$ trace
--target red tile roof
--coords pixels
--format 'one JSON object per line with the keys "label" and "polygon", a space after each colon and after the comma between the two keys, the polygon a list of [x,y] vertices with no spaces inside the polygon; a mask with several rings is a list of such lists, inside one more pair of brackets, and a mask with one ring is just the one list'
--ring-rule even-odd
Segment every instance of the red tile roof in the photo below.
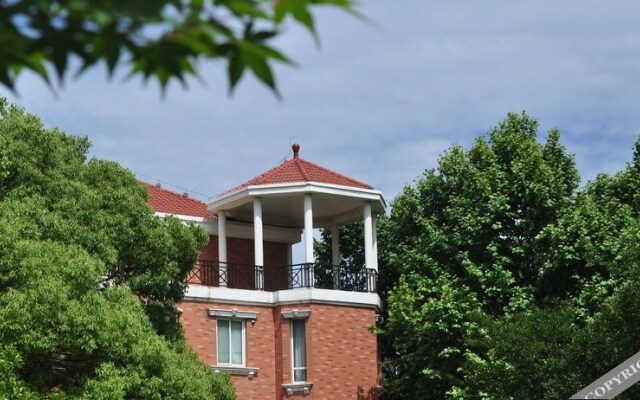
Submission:
{"label": "red tile roof", "polygon": [[236,191],[252,185],[263,185],[285,183],[314,182],[338,185],[364,189],[373,189],[373,187],[367,184],[305,160],[298,157],[299,145],[295,144],[292,146],[294,153],[294,157],[286,161],[258,176],[222,194],[224,194]]}
{"label": "red tile roof", "polygon": [[149,193],[149,205],[157,212],[202,217],[213,217],[215,214],[209,211],[205,203],[201,201],[187,197],[181,194],[141,181],[139,182],[146,187]]}

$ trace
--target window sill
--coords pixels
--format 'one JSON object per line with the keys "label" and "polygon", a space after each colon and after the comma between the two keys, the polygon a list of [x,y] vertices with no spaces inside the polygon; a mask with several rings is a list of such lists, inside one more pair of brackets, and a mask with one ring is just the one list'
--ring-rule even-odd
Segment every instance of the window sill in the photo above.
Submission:
{"label": "window sill", "polygon": [[223,372],[228,373],[231,375],[246,376],[251,379],[257,376],[259,368],[244,367],[236,366],[230,366],[212,365],[211,368],[216,372]]}
{"label": "window sill", "polygon": [[310,394],[311,388],[312,390],[313,383],[309,382],[298,382],[300,383],[287,384],[283,384],[282,386],[285,391],[286,391],[287,395],[292,395],[297,392],[300,392],[306,395]]}

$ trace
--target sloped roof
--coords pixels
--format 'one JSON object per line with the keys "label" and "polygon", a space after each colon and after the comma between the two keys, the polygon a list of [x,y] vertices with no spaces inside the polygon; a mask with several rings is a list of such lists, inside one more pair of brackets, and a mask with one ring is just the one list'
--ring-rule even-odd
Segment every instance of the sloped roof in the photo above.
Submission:
{"label": "sloped roof", "polygon": [[187,197],[182,194],[177,193],[170,190],[153,185],[146,182],[140,181],[140,183],[146,187],[149,193],[149,205],[157,212],[192,216],[199,217],[213,217],[215,214],[209,211],[205,203],[201,201]]}
{"label": "sloped roof", "polygon": [[297,143],[292,146],[294,155],[292,159],[286,161],[256,177],[222,194],[226,194],[239,190],[249,186],[289,183],[314,182],[344,186],[363,189],[373,189],[372,186],[334,171],[300,158],[298,154],[300,147]]}

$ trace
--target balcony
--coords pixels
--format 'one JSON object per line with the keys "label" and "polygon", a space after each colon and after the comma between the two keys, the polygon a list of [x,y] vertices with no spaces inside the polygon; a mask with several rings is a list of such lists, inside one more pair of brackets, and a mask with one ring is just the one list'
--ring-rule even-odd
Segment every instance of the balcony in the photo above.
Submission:
{"label": "balcony", "polygon": [[338,266],[328,266],[310,263],[304,263],[278,267],[266,266],[240,265],[207,260],[198,260],[194,269],[188,274],[186,282],[190,284],[197,284],[209,286],[262,291],[276,291],[301,288],[311,288],[328,289],[369,293],[375,293],[377,289],[377,270],[353,266],[344,267]]}

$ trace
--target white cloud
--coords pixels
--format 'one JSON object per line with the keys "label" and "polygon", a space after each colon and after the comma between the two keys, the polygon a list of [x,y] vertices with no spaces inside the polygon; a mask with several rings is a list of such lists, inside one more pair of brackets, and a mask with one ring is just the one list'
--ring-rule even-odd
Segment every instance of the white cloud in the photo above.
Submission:
{"label": "white cloud", "polygon": [[301,156],[384,189],[389,200],[425,169],[436,165],[438,155],[454,142],[467,146],[512,111],[526,110],[541,122],[541,136],[549,127],[559,127],[569,151],[575,152],[582,174],[589,179],[599,171],[619,170],[631,157],[631,147],[640,130],[640,116],[635,107],[640,101],[640,49],[637,1],[606,2],[591,0],[521,2],[487,1],[440,2],[420,0],[396,2],[368,0],[362,4],[364,13],[378,24],[377,28],[330,9],[317,13],[322,46],[318,49],[305,31],[292,27],[278,44],[300,64],[300,68],[278,67],[277,73],[284,99],[281,103],[252,79],[245,79],[233,97],[228,99],[222,64],[204,65],[205,87],[194,81],[187,92],[173,86],[163,101],[155,84],[144,87],[136,80],[123,84],[116,80],[106,83],[104,70],[95,70],[76,82],[69,82],[57,101],[41,83],[28,76],[20,82],[20,102],[47,122],[68,132],[89,135],[94,142],[93,155],[117,160],[130,169],[213,196],[273,166],[289,152],[291,140],[302,144]]}

